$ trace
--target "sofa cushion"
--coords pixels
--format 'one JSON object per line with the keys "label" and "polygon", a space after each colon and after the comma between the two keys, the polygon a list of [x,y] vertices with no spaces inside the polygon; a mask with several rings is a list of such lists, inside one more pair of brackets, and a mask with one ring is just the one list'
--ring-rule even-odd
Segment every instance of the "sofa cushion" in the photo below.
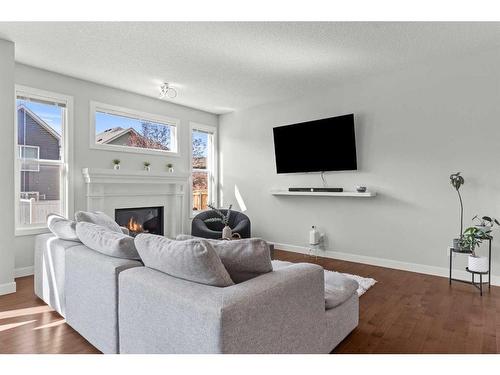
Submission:
{"label": "sofa cushion", "polygon": [[95,224],[84,222],[78,222],[76,226],[76,232],[81,242],[86,246],[91,249],[106,255],[118,258],[131,259],[141,259],[135,247],[134,238],[125,234],[120,231],[120,233],[112,231],[105,227]]}
{"label": "sofa cushion", "polygon": [[103,212],[97,211],[89,212],[83,211],[79,211],[75,213],[75,218],[77,222],[85,222],[99,225],[105,227],[114,232],[122,233],[121,227],[110,217]]}
{"label": "sofa cushion", "polygon": [[358,288],[358,284],[355,280],[348,278],[340,273],[325,270],[324,274],[325,282],[325,306],[326,310],[334,308],[343,303],[355,294]]}
{"label": "sofa cushion", "polygon": [[222,287],[233,285],[234,283],[211,244],[208,241],[196,239],[181,241],[172,240],[165,237],[148,234],[140,234],[135,239],[135,243],[138,251],[145,265],[146,266],[179,278],[207,285]]}
{"label": "sofa cushion", "polygon": [[[357,293],[358,285],[357,281],[349,278],[337,272],[326,270],[324,270],[325,292],[325,309],[328,310],[338,306],[350,298],[355,293]],[[272,262],[274,271],[293,265],[294,263],[286,261],[274,260]]]}
{"label": "sofa cushion", "polygon": [[76,222],[72,220],[69,220],[58,214],[52,213],[47,216],[47,225],[50,231],[58,238],[63,240],[80,242],[76,232]]}
{"label": "sofa cushion", "polygon": [[[206,239],[213,247],[217,253],[226,269],[234,282],[239,283],[250,279],[265,273],[271,272],[273,268],[271,261],[269,245],[266,241],[258,238],[248,238],[250,239],[231,240],[233,241],[222,240]],[[200,238],[187,235],[178,235],[176,240],[186,240],[192,238]]]}

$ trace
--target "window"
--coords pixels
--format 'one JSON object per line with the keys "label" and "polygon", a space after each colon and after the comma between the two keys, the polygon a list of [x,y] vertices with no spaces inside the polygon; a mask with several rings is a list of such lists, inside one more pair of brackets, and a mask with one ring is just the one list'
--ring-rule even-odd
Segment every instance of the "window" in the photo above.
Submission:
{"label": "window", "polygon": [[155,154],[177,154],[177,130],[178,120],[150,114],[138,112],[133,110],[92,102],[91,109],[92,126],[90,143],[92,148],[111,149],[128,152]]}
{"label": "window", "polygon": [[191,128],[191,145],[192,151],[191,155],[192,173],[192,207],[193,213],[207,209],[209,204],[216,203],[215,175],[216,169],[216,128],[197,124],[193,124]]}
{"label": "window", "polygon": [[66,165],[68,157],[67,150],[67,131],[69,98],[54,94],[33,89],[18,87],[16,91],[16,135],[17,147],[15,153],[15,192],[16,206],[15,221],[17,234],[31,234],[30,231],[46,227],[46,217],[50,212],[68,216],[67,194],[68,190],[67,183],[68,182]]}

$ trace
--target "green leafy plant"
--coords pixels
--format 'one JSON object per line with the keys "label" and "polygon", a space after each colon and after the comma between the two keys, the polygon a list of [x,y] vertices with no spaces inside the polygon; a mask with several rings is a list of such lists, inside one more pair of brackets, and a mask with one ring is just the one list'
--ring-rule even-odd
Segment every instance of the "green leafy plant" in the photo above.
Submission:
{"label": "green leafy plant", "polygon": [[229,205],[226,215],[224,215],[221,211],[211,204],[207,206],[217,213],[220,217],[209,218],[204,220],[204,222],[221,222],[224,226],[228,226],[232,207],[232,203],[231,205]]}
{"label": "green leafy plant", "polygon": [[463,233],[463,204],[461,195],[459,190],[460,188],[465,182],[464,178],[459,174],[462,172],[458,172],[451,175],[450,176],[450,182],[457,192],[459,198],[460,208],[460,238],[462,237]]}
{"label": "green leafy plant", "polygon": [[500,226],[500,222],[495,218],[490,217],[488,216],[484,216],[480,217],[477,215],[475,215],[472,220],[472,221],[477,223],[476,226],[487,227],[492,228],[495,224],[499,226]]}
{"label": "green leafy plant", "polygon": [[151,163],[146,161],[142,164],[146,167],[150,166]]}
{"label": "green leafy plant", "polygon": [[120,159],[113,159],[113,161],[112,161],[114,165],[119,165],[121,163]]}
{"label": "green leafy plant", "polygon": [[167,166],[167,168],[173,168],[173,164],[172,163],[168,163]]}
{"label": "green leafy plant", "polygon": [[486,232],[476,227],[468,227],[464,232],[462,238],[461,237],[462,248],[466,249],[471,251],[473,257],[477,256],[475,252],[476,250],[481,244],[483,240],[491,238],[489,234],[491,232],[489,231]]}

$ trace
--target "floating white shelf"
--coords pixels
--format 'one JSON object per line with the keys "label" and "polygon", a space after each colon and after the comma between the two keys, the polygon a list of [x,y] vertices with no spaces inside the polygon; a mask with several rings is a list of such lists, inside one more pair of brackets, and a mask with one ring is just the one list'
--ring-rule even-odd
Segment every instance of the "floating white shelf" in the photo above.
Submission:
{"label": "floating white shelf", "polygon": [[376,196],[376,192],[366,191],[368,192],[360,193],[355,191],[333,192],[297,192],[293,191],[293,192],[286,190],[271,190],[271,194],[277,196],[311,196],[334,197],[372,197]]}

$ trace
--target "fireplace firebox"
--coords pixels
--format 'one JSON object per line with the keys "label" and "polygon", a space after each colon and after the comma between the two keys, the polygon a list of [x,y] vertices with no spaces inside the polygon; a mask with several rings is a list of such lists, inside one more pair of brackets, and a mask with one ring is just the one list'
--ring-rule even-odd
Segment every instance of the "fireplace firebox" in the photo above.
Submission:
{"label": "fireplace firebox", "polygon": [[163,226],[163,207],[140,207],[138,208],[125,208],[115,209],[115,221],[121,226],[128,228],[131,236],[135,237],[137,235],[141,233],[147,233],[159,235],[164,235]]}

